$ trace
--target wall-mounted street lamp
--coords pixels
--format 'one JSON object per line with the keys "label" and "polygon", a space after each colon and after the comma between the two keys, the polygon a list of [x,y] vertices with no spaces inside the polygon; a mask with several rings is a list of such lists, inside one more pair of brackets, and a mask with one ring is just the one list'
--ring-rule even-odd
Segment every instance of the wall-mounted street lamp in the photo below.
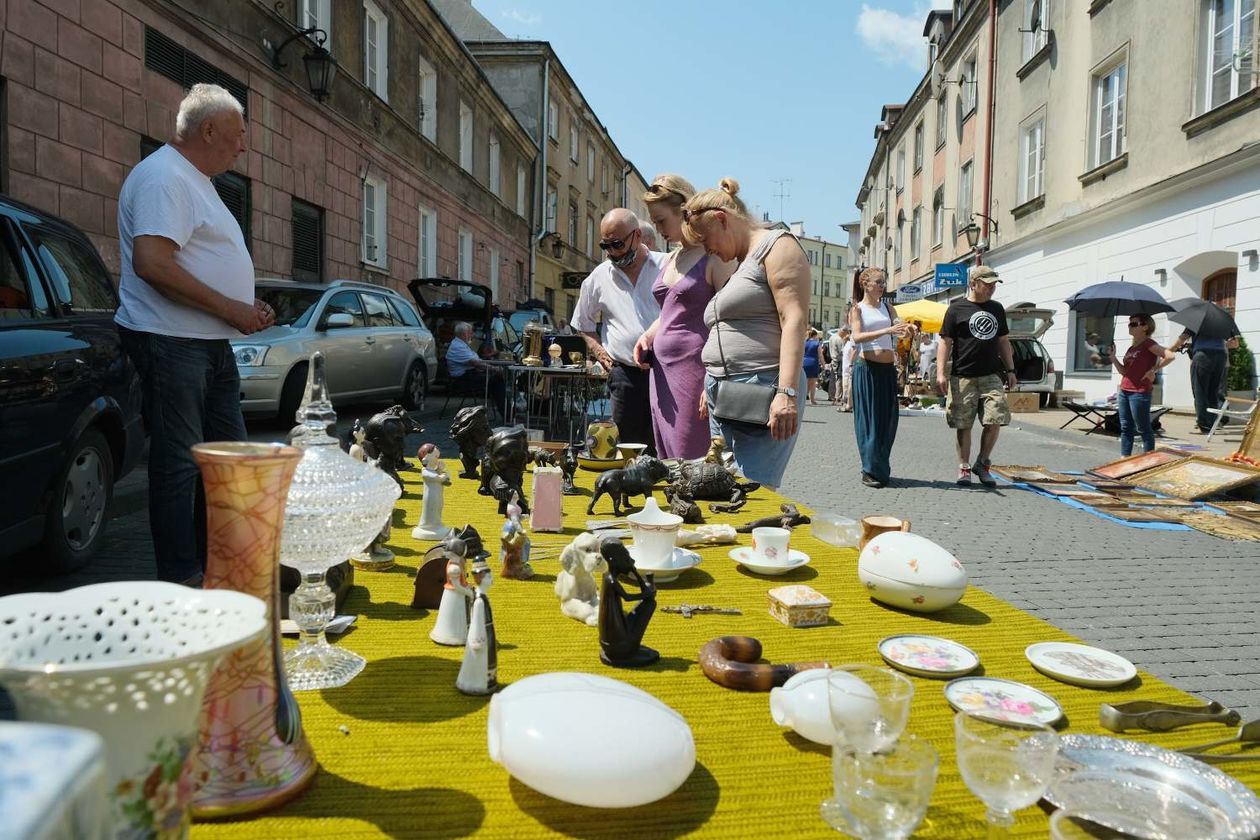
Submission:
{"label": "wall-mounted street lamp", "polygon": [[970,248],[981,251],[987,251],[989,247],[987,238],[981,238],[981,227],[974,221],[977,217],[985,219],[992,228],[994,233],[998,233],[998,225],[996,221],[984,214],[978,213],[971,213],[969,224],[962,229]]}
{"label": "wall-mounted street lamp", "polygon": [[310,91],[317,101],[322,101],[330,95],[338,67],[337,62],[323,46],[327,39],[327,32],[317,27],[312,27],[297,32],[279,44],[273,51],[273,67],[278,70],[284,69],[287,65],[281,58],[282,52],[287,45],[304,36],[313,35],[316,41],[316,47],[303,57]]}
{"label": "wall-mounted street lamp", "polygon": [[553,257],[558,260],[563,256],[565,244],[558,234],[553,234],[551,244],[550,246]]}

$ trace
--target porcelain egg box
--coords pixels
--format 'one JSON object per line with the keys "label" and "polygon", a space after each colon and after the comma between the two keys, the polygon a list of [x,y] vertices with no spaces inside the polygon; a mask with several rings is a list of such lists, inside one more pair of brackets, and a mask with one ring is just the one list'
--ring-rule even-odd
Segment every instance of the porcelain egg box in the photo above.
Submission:
{"label": "porcelain egg box", "polygon": [[894,607],[919,612],[935,612],[953,605],[961,599],[967,586],[967,574],[963,566],[951,553],[925,537],[913,533],[896,531],[880,534],[869,542],[861,551],[858,564],[858,576],[871,598]]}

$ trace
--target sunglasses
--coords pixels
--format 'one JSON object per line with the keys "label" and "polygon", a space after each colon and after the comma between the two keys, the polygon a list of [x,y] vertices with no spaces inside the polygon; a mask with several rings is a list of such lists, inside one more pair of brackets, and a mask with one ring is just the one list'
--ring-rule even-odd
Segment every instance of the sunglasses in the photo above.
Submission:
{"label": "sunglasses", "polygon": [[635,231],[628,237],[624,239],[601,240],[598,244],[599,248],[604,251],[613,250],[620,250],[627,246],[630,240],[637,231]]}
{"label": "sunglasses", "polygon": [[874,279],[866,281],[867,285],[886,287],[887,285],[887,281],[882,279]]}
{"label": "sunglasses", "polygon": [[684,208],[682,211],[682,217],[684,221],[689,222],[697,218],[702,214],[711,210],[716,210],[722,208],[704,208],[695,210],[691,210]]}
{"label": "sunglasses", "polygon": [[1131,321],[1127,323],[1129,328],[1145,326],[1141,323],[1143,322],[1136,321]]}
{"label": "sunglasses", "polygon": [[654,195],[672,194],[676,195],[685,200],[686,196],[676,190],[669,188],[657,183],[654,183],[647,188],[648,192]]}

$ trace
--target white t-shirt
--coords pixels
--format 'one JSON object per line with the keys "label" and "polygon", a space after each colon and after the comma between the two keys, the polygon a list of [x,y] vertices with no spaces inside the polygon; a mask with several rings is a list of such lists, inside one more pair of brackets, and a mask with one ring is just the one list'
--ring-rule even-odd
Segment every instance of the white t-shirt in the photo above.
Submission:
{"label": "white t-shirt", "polygon": [[597,326],[596,321],[602,315],[603,333],[601,342],[613,360],[629,366],[634,366],[634,346],[645,331],[660,314],[660,307],[651,290],[663,266],[669,258],[668,254],[650,251],[640,270],[636,281],[632,284],[627,275],[606,259],[597,266],[583,282],[571,323],[575,331],[594,332]]}
{"label": "white t-shirt", "polygon": [[131,330],[181,337],[206,339],[239,338],[242,334],[220,318],[166,297],[135,273],[132,263],[132,244],[136,236],[155,235],[170,239],[179,247],[174,256],[176,263],[203,283],[229,298],[252,304],[255,299],[254,267],[239,225],[219,197],[210,179],[174,148],[166,144],[140,162],[126,178],[119,197],[118,214],[121,259],[120,304],[114,321]]}
{"label": "white t-shirt", "polygon": [[853,350],[855,344],[854,339],[850,338],[845,341],[841,356],[842,356],[842,375],[847,377],[851,373]]}

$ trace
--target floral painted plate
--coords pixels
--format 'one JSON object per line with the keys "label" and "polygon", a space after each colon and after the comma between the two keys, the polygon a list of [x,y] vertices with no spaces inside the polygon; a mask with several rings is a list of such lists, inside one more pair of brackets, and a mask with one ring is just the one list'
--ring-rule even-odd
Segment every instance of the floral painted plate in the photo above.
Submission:
{"label": "floral painted plate", "polygon": [[1025,655],[1036,670],[1062,682],[1087,687],[1110,687],[1124,684],[1136,676],[1136,667],[1125,658],[1105,650],[1080,644],[1057,642],[1045,642],[1029,645],[1025,651]]}
{"label": "floral painted plate", "polygon": [[1023,724],[1035,722],[1053,725],[1063,718],[1063,711],[1060,705],[1050,696],[1027,685],[1002,679],[986,677],[964,677],[948,682],[943,689],[947,700],[954,709],[968,712],[999,723]]}
{"label": "floral painted plate", "polygon": [[939,637],[911,634],[889,636],[878,643],[878,651],[887,663],[896,668],[912,675],[934,678],[958,677],[969,673],[979,666],[980,662],[978,655],[970,649],[954,641]]}

